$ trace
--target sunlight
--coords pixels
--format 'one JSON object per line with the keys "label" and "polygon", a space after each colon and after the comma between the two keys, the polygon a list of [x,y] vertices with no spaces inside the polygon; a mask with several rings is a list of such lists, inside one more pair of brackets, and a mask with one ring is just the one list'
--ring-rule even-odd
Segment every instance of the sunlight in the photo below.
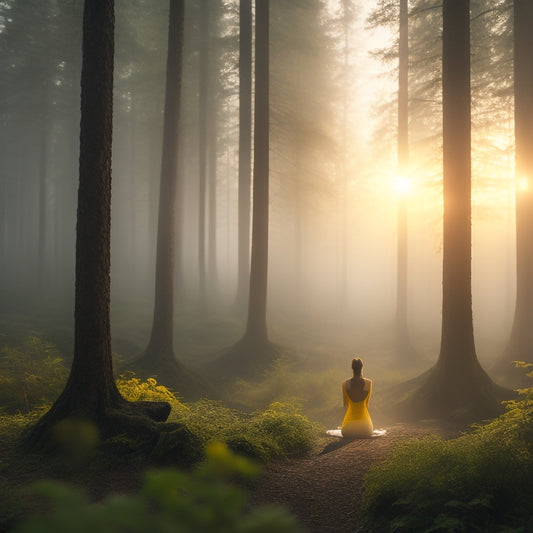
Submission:
{"label": "sunlight", "polygon": [[394,180],[394,188],[398,195],[407,195],[411,193],[412,189],[412,183],[411,179],[404,176],[397,176]]}
{"label": "sunlight", "polygon": [[518,181],[518,186],[519,190],[524,191],[526,191],[528,188],[528,181],[527,177],[522,176]]}

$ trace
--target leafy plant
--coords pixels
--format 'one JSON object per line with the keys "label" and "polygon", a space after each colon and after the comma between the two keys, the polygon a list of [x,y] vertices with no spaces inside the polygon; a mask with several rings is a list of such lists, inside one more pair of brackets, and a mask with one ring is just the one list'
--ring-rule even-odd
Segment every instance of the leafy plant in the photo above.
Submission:
{"label": "leafy plant", "polygon": [[474,426],[473,432],[448,441],[435,437],[404,443],[396,448],[386,462],[370,470],[366,478],[363,507],[366,518],[366,531],[391,531],[403,528],[407,531],[502,531],[506,528],[519,528],[514,531],[526,531],[521,527],[531,520],[530,503],[533,497],[533,388],[521,390],[519,399],[507,402],[507,412],[489,423]]}
{"label": "leafy plant", "polygon": [[89,503],[85,494],[65,484],[54,481],[42,481],[33,485],[30,490],[45,497],[51,504],[51,510],[45,515],[35,515],[24,519],[14,529],[14,533],[55,533],[59,531],[72,531],[92,533],[96,531],[107,533],[122,532],[165,532],[196,533],[200,532],[221,533],[266,533],[271,531],[296,533],[303,530],[294,517],[281,507],[256,507],[248,510],[246,492],[236,484],[236,479],[252,477],[258,473],[257,466],[245,459],[234,454],[222,443],[214,443],[206,449],[207,460],[192,472],[187,473],[172,469],[159,470],[147,473],[140,493],[132,495],[113,495],[98,503]]}

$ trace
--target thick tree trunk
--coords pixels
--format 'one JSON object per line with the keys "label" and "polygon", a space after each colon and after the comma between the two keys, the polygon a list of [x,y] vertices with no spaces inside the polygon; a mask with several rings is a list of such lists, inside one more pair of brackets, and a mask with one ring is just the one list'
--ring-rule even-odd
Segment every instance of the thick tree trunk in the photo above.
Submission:
{"label": "thick tree trunk", "polygon": [[264,344],[268,342],[266,317],[267,299],[268,247],[269,201],[269,0],[256,0],[255,98],[254,151],[253,184],[253,210],[251,263],[248,318],[245,339],[256,344]]}
{"label": "thick tree trunk", "polygon": [[[164,402],[128,404],[119,393],[113,376],[110,329],[110,233],[112,121],[113,99],[114,7],[114,0],[100,0],[85,2],[83,29],[83,62],[81,80],[81,119],[78,204],[77,220],[74,354],[70,375],[65,389],[50,410],[30,432],[27,443],[36,447],[49,437],[51,428],[59,421],[69,417],[84,418],[93,421],[105,436],[121,429],[117,412],[126,410],[131,415],[147,414],[155,420],[165,420],[170,411],[170,405]],[[150,420],[141,418],[139,429],[155,437],[156,431]]]}
{"label": "thick tree trunk", "polygon": [[252,0],[240,0],[239,29],[239,123],[238,204],[238,280],[236,300],[236,307],[238,311],[244,311],[248,300],[250,268],[250,237],[251,183],[251,151],[252,77]]}
{"label": "thick tree trunk", "polygon": [[515,175],[517,184],[516,195],[516,298],[514,319],[511,334],[506,348],[495,364],[495,370],[502,373],[516,386],[527,386],[527,378],[522,369],[515,369],[512,362],[516,360],[533,362],[533,62],[530,57],[533,46],[533,3],[525,0],[514,0],[514,85],[515,107]]}
{"label": "thick tree trunk", "polygon": [[471,287],[471,149],[469,8],[469,0],[443,0],[443,154],[444,168],[443,181],[444,203],[443,252],[443,290],[441,346],[437,365],[423,377],[423,383],[402,406],[420,417],[436,416],[445,418],[474,419],[490,417],[502,411],[500,403],[506,392],[495,385],[479,365],[474,344]]}

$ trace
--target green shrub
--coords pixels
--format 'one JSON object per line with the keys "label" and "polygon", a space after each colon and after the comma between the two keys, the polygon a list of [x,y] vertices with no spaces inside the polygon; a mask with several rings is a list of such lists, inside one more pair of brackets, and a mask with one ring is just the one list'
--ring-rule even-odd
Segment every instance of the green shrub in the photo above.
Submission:
{"label": "green shrub", "polygon": [[246,493],[234,483],[236,478],[255,476],[257,468],[247,460],[232,453],[222,444],[216,443],[207,448],[207,461],[190,473],[167,469],[147,473],[140,493],[135,495],[113,495],[98,503],[88,503],[87,498],[84,494],[64,484],[52,481],[43,481],[32,486],[32,490],[50,500],[52,509],[45,516],[33,516],[26,518],[15,527],[14,533],[54,533],[58,531],[95,532],[144,532],[165,533],[171,531],[186,533],[265,533],[273,531],[280,533],[296,533],[303,530],[295,518],[280,507],[259,507],[248,510]]}
{"label": "green shrub", "polygon": [[187,409],[172,412],[172,420],[185,424],[205,444],[215,441],[223,441],[234,451],[261,461],[265,461],[272,457],[283,457],[303,455],[310,449],[319,430],[317,425],[301,414],[299,407],[293,403],[273,403],[268,409],[251,414],[232,409],[217,401],[203,399],[197,402],[186,404]]}
{"label": "green shrub", "polygon": [[234,434],[242,429],[246,415],[234,409],[229,408],[219,401],[204,398],[195,402],[187,403],[184,409],[177,409],[173,410],[168,421],[175,421],[185,424],[189,430],[198,436],[205,445],[213,441],[225,441],[227,437]]}
{"label": "green shrub", "polygon": [[434,436],[405,443],[397,447],[386,462],[370,470],[366,478],[363,505],[368,531],[502,531],[507,527],[518,527],[517,531],[527,531],[519,528],[531,520],[530,503],[533,497],[533,389],[522,390],[520,399],[507,403],[507,412],[489,423],[475,426],[471,433],[449,441]]}
{"label": "green shrub", "polygon": [[252,434],[258,434],[273,451],[273,455],[282,456],[301,456],[310,450],[318,431],[317,425],[312,423],[309,419],[301,414],[298,406],[294,404],[275,402],[265,411],[256,415],[251,421]]}

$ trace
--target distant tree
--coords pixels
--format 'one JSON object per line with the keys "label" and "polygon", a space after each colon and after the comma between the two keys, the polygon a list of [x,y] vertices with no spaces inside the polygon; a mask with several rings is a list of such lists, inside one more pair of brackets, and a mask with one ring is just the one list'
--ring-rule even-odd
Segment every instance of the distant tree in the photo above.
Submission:
{"label": "distant tree", "polygon": [[239,176],[238,193],[238,280],[236,300],[236,309],[244,310],[248,299],[250,264],[250,210],[251,198],[250,194],[251,178],[251,143],[252,137],[251,132],[252,116],[252,0],[240,0],[239,21],[239,162],[238,172]]}
{"label": "distant tree", "polygon": [[208,130],[209,66],[209,10],[207,0],[199,0],[199,47],[198,58],[199,66],[198,89],[198,130],[199,138],[198,142],[199,172],[198,252],[199,286],[199,301],[201,309],[206,306],[206,290],[206,214],[207,192],[207,144]]}
{"label": "distant tree", "polygon": [[[417,354],[412,345],[408,330],[407,311],[408,275],[407,269],[408,247],[408,200],[407,195],[400,192],[398,201],[397,256],[397,295],[396,318],[396,348],[403,361],[415,358]],[[397,141],[398,153],[398,172],[400,179],[408,180],[409,162],[409,122],[408,118],[409,101],[408,78],[409,47],[408,40],[408,0],[399,0],[399,24],[398,101],[398,137]]]}
{"label": "distant tree", "polygon": [[471,287],[471,128],[469,0],[443,0],[443,49],[442,53],[443,119],[443,189],[444,193],[443,282],[442,325],[440,354],[436,365],[415,382],[423,382],[401,406],[421,416],[460,417],[468,419],[476,419],[493,416],[501,411],[501,403],[506,391],[495,385],[481,367],[478,361],[474,344]]}
{"label": "distant tree", "polygon": [[[51,428],[58,422],[69,417],[84,418],[94,421],[105,436],[125,432],[134,425],[136,432],[148,434],[152,437],[157,433],[156,425],[148,419],[164,422],[170,411],[170,405],[165,402],[126,402],[117,389],[113,375],[109,316],[110,296],[110,230],[112,122],[113,100],[114,0],[90,0],[85,2],[83,22],[83,58],[81,80],[81,117],[78,210],[77,218],[74,356],[70,374],[64,390],[52,407],[33,428],[27,438],[30,445],[37,446],[49,437]],[[149,417],[140,417],[141,413]]]}
{"label": "distant tree", "polygon": [[161,382],[178,390],[189,397],[201,394],[196,378],[176,359],[173,346],[174,333],[174,283],[176,192],[178,177],[178,148],[180,117],[184,16],[184,0],[170,0],[169,27],[163,139],[156,258],[154,312],[151,336],[147,348],[140,357],[131,362],[128,366],[143,375],[156,375]]}
{"label": "distant tree", "polygon": [[252,241],[250,279],[249,301],[247,325],[244,339],[248,344],[263,345],[268,342],[266,313],[267,305],[268,251],[269,201],[269,123],[270,119],[269,98],[270,71],[269,66],[269,34],[270,4],[269,0],[256,0],[255,99],[253,189]]}
{"label": "distant tree", "polygon": [[254,131],[253,192],[252,213],[252,233],[250,279],[247,322],[246,329],[242,339],[218,358],[210,367],[208,372],[218,377],[235,375],[244,376],[253,376],[263,370],[272,360],[278,350],[269,342],[267,328],[268,239],[269,233],[269,167],[270,131],[270,70],[269,66],[270,0],[256,0],[255,37],[255,86]]}
{"label": "distant tree", "polygon": [[515,369],[512,364],[514,360],[533,362],[533,58],[532,54],[533,46],[533,3],[525,0],[514,0],[514,89],[515,161],[516,195],[516,298],[514,318],[511,334],[506,348],[495,364],[495,370],[511,379],[514,385],[525,385],[526,378],[522,369]]}

